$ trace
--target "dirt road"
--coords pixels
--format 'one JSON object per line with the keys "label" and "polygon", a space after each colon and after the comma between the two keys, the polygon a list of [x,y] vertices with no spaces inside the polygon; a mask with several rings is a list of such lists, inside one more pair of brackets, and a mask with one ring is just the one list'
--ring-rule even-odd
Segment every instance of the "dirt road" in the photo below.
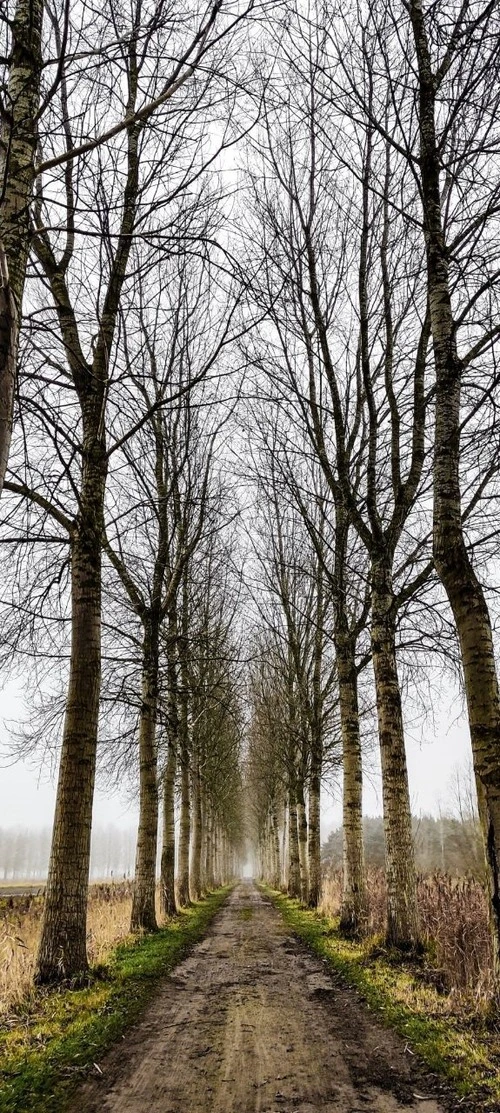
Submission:
{"label": "dirt road", "polygon": [[442,1107],[431,1095],[403,1041],[377,1024],[354,993],[336,980],[288,934],[276,909],[249,884],[241,883],[217,916],[209,934],[159,987],[158,994],[141,1021],[99,1065],[103,1074],[87,1083],[72,1101],[71,1110],[81,1113],[283,1113],[441,1113]]}

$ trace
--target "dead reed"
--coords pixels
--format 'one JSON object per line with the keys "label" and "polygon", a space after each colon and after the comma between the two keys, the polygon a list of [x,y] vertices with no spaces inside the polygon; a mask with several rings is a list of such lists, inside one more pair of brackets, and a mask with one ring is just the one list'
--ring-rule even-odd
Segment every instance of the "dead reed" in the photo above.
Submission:
{"label": "dead reed", "polygon": [[[29,1000],[35,956],[39,939],[41,918],[43,909],[43,896],[15,896],[2,899],[0,889],[0,1015],[4,1015]],[[132,889],[129,881],[117,884],[96,884],[91,887],[88,910],[87,935],[89,957],[92,964],[104,963],[110,952],[128,936],[132,901]]]}
{"label": "dead reed", "polygon": [[[421,932],[431,958],[435,984],[450,994],[458,995],[472,1004],[489,998],[492,987],[492,959],[488,924],[487,895],[480,881],[472,877],[453,877],[440,871],[418,878],[418,892]],[[380,936],[385,932],[386,883],[383,869],[370,869],[368,873],[368,938]],[[323,887],[321,911],[332,917],[339,915],[342,892],[342,870],[331,871],[325,879]]]}

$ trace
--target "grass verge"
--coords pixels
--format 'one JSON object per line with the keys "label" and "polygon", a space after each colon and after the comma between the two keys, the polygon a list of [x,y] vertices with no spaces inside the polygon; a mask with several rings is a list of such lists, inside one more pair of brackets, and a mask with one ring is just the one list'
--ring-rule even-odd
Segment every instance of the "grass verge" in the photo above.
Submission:
{"label": "grass verge", "polygon": [[339,934],[336,921],[312,911],[301,908],[298,902],[265,887],[266,893],[280,910],[286,924],[309,948],[323,959],[349,983],[357,987],[366,1003],[378,1014],[383,1023],[399,1032],[413,1052],[434,1072],[445,1078],[462,1098],[474,1102],[474,1109],[494,1112],[500,1110],[500,1026],[479,1015],[453,1010],[453,999],[443,997],[428,981],[426,970],[392,953],[373,946],[373,940],[359,943],[346,940]]}
{"label": "grass verge", "polygon": [[180,914],[156,934],[119,946],[108,961],[105,977],[94,981],[85,989],[39,992],[17,1009],[16,1024],[9,1023],[0,1027],[0,1113],[25,1113],[30,1109],[42,1110],[46,1113],[62,1113],[72,1091],[92,1069],[98,1069],[99,1058],[137,1018],[157,988],[158,978],[167,973],[204,934],[215,914],[224,902],[230,889],[226,887],[217,891]]}

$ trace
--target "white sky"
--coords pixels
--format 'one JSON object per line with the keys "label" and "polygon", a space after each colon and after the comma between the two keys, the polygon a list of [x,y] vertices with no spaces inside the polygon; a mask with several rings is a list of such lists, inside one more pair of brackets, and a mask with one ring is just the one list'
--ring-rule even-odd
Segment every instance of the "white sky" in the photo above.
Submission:
{"label": "white sky", "polygon": [[[37,766],[34,761],[12,763],[12,759],[5,756],[10,732],[25,717],[25,705],[18,685],[10,683],[0,693],[0,827],[24,826],[31,829],[52,825],[55,804],[56,776],[50,765]],[[137,823],[137,810],[130,806],[130,800],[102,791],[97,788],[94,809],[94,823],[105,826],[109,824],[129,828]]]}
{"label": "white sky", "polygon": [[[457,768],[466,769],[471,759],[470,737],[465,714],[456,719],[456,709],[446,708],[434,735],[426,727],[424,731],[425,737],[407,739],[407,756],[410,790],[413,814],[439,814],[440,809],[444,811],[453,804],[451,783]],[[374,754],[364,779],[363,810],[366,815],[382,814],[381,781]],[[325,789],[322,810],[322,833],[324,838],[329,831],[341,825],[340,783],[333,796]]]}
{"label": "white sky", "polygon": [[[457,713],[458,702],[454,692],[444,689],[441,716],[433,732],[427,724],[419,729],[413,729],[407,743],[407,753],[413,814],[436,813],[450,801],[450,784],[456,767],[466,765],[470,758],[469,734],[465,716]],[[50,768],[38,768],[32,763],[19,762],[8,765],[5,755],[0,762],[0,826],[38,828],[52,824],[55,796],[55,782]],[[126,798],[97,788],[93,821],[98,825],[113,825],[129,828],[137,824],[137,811]],[[0,695],[1,717],[0,742],[4,755],[10,729],[22,716],[24,707],[16,684],[9,684]],[[381,814],[380,776],[373,756],[365,777],[364,814]],[[323,837],[341,822],[340,784],[331,791],[326,788],[323,793],[322,824]]]}

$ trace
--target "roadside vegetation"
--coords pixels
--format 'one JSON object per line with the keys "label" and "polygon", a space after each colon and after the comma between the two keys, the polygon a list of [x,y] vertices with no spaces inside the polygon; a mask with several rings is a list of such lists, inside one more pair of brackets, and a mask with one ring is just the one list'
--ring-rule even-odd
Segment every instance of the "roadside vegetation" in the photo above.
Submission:
{"label": "roadside vegetation", "polygon": [[[29,998],[37,1000],[33,988],[33,973],[35,957],[40,935],[40,928],[44,904],[43,894],[3,896],[0,888],[0,1018],[10,1014],[11,1010],[23,1005]],[[87,940],[91,967],[107,962],[110,955],[118,945],[135,938],[130,934],[130,919],[132,903],[132,885],[128,882],[92,885],[89,891],[87,930]]]}
{"label": "roadside vegetation", "polygon": [[[424,949],[431,964],[426,969],[426,977],[441,995],[449,995],[452,1011],[457,1003],[467,1011],[483,1013],[488,1009],[493,993],[494,974],[489,930],[487,898],[484,884],[478,879],[471,876],[455,876],[437,871],[417,877],[420,934]],[[388,890],[383,869],[368,869],[367,874],[368,899],[366,937],[370,941],[382,939],[385,931],[385,911]],[[319,912],[334,920],[340,916],[342,900],[342,872],[338,870],[325,876]]]}
{"label": "roadside vegetation", "polygon": [[[74,1088],[91,1072],[99,1072],[99,1058],[138,1017],[148,1000],[157,990],[159,977],[168,973],[192,945],[203,936],[210,922],[227,897],[229,887],[223,887],[179,913],[154,934],[127,938],[113,948],[103,940],[105,933],[120,932],[130,913],[130,896],[125,894],[106,901],[101,893],[90,899],[89,934],[95,941],[88,946],[97,958],[82,989],[64,983],[59,990],[25,991],[24,972],[16,987],[16,1002],[11,985],[9,1004],[0,1021],[0,1113],[15,1113],[32,1108],[49,1113],[60,1113]],[[24,915],[23,931],[38,918],[33,910]],[[103,935],[98,934],[98,923],[103,924]],[[30,950],[29,963],[34,960]]]}
{"label": "roadside vegetation", "polygon": [[[305,909],[300,902],[274,890],[265,889],[281,912],[287,926],[335,971],[357,988],[366,1002],[385,1024],[396,1029],[406,1042],[408,1054],[418,1055],[430,1070],[445,1078],[462,1098],[473,1101],[475,1109],[489,1111],[500,1107],[500,1026],[492,1020],[486,992],[474,994],[469,988],[458,984],[460,966],[456,966],[454,982],[451,966],[445,972],[440,965],[442,953],[431,939],[418,957],[403,956],[401,952],[385,946],[382,933],[368,935],[361,940],[349,940],[339,930],[336,878],[326,882],[322,903],[318,910]],[[450,879],[429,878],[421,882],[436,894],[436,909],[441,910],[441,936],[448,930],[450,941],[456,931],[455,916],[464,924],[467,901],[463,897],[465,882],[453,889]],[[378,879],[369,877],[368,891],[377,895]],[[478,907],[472,902],[469,920],[471,929]],[[446,903],[441,902],[439,888],[443,884],[447,886]],[[425,911],[422,927],[425,936]]]}

